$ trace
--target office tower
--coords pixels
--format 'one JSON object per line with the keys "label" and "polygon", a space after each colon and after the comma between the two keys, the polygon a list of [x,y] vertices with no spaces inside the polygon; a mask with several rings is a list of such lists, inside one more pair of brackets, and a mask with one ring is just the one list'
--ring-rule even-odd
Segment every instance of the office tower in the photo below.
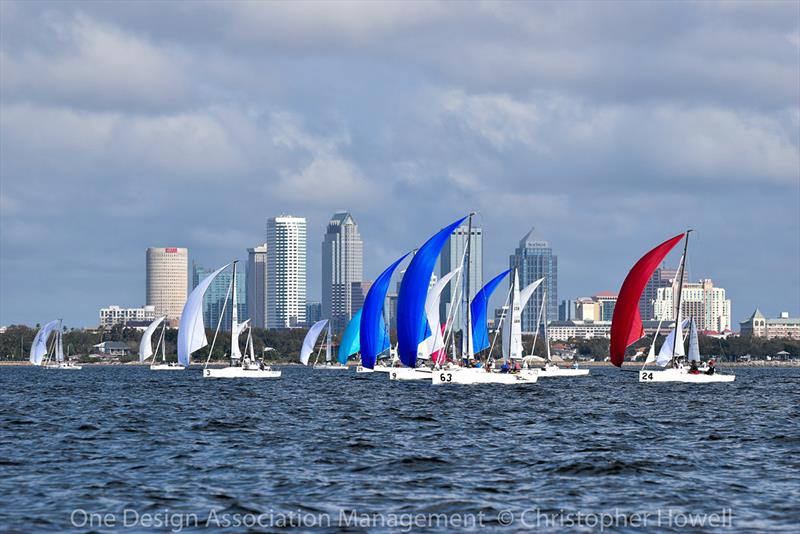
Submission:
{"label": "office tower", "polygon": [[246,287],[247,308],[252,327],[257,328],[265,328],[266,300],[266,293],[267,271],[266,267],[267,255],[267,243],[253,248],[248,248],[248,257]]}
{"label": "office tower", "polygon": [[306,306],[306,325],[310,326],[317,322],[321,320],[322,316],[322,309],[321,302],[317,301],[307,301]]}
{"label": "office tower", "polygon": [[[695,320],[698,330],[705,331],[723,332],[731,329],[731,302],[726,296],[726,292],[724,288],[714,286],[711,279],[703,279],[696,283],[685,281],[681,295],[681,303],[682,317],[686,319],[691,317]],[[677,298],[677,283],[675,289],[672,286],[658,289],[654,306],[655,320],[674,321],[675,310]]]}
{"label": "office tower", "polygon": [[[461,266],[467,242],[468,226],[465,222],[450,235],[442,249],[440,261],[440,277]],[[483,236],[481,228],[473,226],[471,230],[470,245],[469,277],[470,301],[483,285]],[[449,315],[456,286],[460,282],[461,289],[456,293],[461,298],[465,282],[464,273],[453,278],[444,289],[440,298],[440,318],[444,322]],[[459,304],[459,311],[455,321],[456,330],[460,329],[464,311]]]}
{"label": "office tower", "polygon": [[366,296],[373,282],[374,281],[367,281],[353,282],[351,286],[351,295],[352,303],[351,312],[353,315],[356,313],[363,307]]}
{"label": "office tower", "polygon": [[[203,314],[205,326],[213,331],[217,329],[218,323],[221,331],[231,331],[231,308],[232,302],[230,290],[232,275],[232,269],[228,268],[221,272],[212,282],[206,291],[203,300]],[[247,297],[244,283],[241,279],[246,278],[246,274],[241,267],[241,263],[237,263],[237,316],[240,323],[247,319]],[[215,269],[209,269],[196,265],[193,261],[192,268],[192,288],[196,287],[202,280],[213,273]],[[227,296],[228,302],[224,304]],[[222,321],[219,320],[222,313]]]}
{"label": "office tower", "polygon": [[618,296],[615,294],[608,292],[599,292],[594,298],[595,301],[599,303],[600,309],[600,317],[596,320],[607,321],[612,321],[614,311]]}
{"label": "office tower", "polygon": [[353,314],[353,283],[361,283],[363,274],[363,244],[357,224],[349,212],[337,212],[332,217],[328,224],[322,245],[322,316],[330,320],[333,332],[343,332]]}
{"label": "office tower", "polygon": [[536,236],[533,228],[520,240],[519,245],[514,254],[510,256],[509,268],[518,269],[520,286],[525,287],[540,278],[546,278],[540,287],[534,292],[522,314],[521,321],[522,332],[533,333],[536,329],[536,323],[542,303],[543,294],[545,289],[547,294],[546,313],[547,322],[558,320],[558,296],[557,292],[558,282],[558,272],[557,255],[553,254],[552,250],[548,242]]}
{"label": "office tower", "polygon": [[[644,320],[655,320],[654,303],[657,297],[657,292],[659,288],[664,288],[671,287],[678,274],[678,268],[666,268],[663,265],[656,269],[646,285],[640,297],[639,304],[640,317]],[[688,281],[688,275],[683,278]]]}
{"label": "office tower", "polygon": [[558,321],[571,321],[576,319],[577,315],[577,302],[574,300],[562,300],[559,306]]}
{"label": "office tower", "polygon": [[293,328],[303,326],[306,322],[306,290],[307,280],[306,275],[307,231],[306,218],[282,215],[268,219],[266,231],[267,259],[266,324],[267,329]]}
{"label": "office tower", "polygon": [[159,248],[151,247],[146,250],[146,293],[145,304],[154,306],[156,316],[166,315],[167,319],[171,325],[177,325],[187,298],[188,270],[188,249],[173,247]]}

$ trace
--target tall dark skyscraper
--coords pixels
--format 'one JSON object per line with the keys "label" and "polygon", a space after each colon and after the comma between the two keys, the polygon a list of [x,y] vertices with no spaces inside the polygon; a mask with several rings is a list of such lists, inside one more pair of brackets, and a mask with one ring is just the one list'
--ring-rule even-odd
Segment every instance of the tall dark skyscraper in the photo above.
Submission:
{"label": "tall dark skyscraper", "polygon": [[343,332],[354,313],[353,306],[353,284],[361,284],[363,275],[363,244],[356,221],[349,212],[337,212],[332,217],[328,224],[322,247],[322,316],[330,320],[334,332]]}
{"label": "tall dark skyscraper", "polygon": [[512,269],[518,268],[520,284],[522,288],[544,276],[545,280],[533,294],[521,316],[521,326],[523,332],[534,332],[536,328],[536,322],[542,303],[543,290],[546,289],[547,297],[547,322],[558,320],[558,258],[553,252],[548,242],[536,236],[532,228],[520,241],[515,253],[511,255],[509,264]]}

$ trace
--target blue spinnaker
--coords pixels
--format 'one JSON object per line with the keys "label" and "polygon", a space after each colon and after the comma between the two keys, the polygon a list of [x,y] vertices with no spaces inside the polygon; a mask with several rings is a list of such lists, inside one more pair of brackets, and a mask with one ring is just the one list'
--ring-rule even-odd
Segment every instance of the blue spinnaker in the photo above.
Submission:
{"label": "blue spinnaker", "polygon": [[449,236],[467,217],[463,217],[436,233],[416,252],[407,269],[402,281],[398,297],[397,320],[398,351],[401,362],[408,367],[416,367],[418,346],[428,336],[430,332],[427,317],[425,311],[425,303],[434,267],[441,250]]}
{"label": "blue spinnaker", "polygon": [[497,285],[507,276],[510,270],[506,270],[491,280],[477,293],[470,306],[472,322],[473,346],[473,351],[476,353],[489,347],[490,346],[487,320],[488,302]]}
{"label": "blue spinnaker", "polygon": [[392,276],[396,268],[406,257],[407,253],[393,263],[374,281],[367,294],[362,310],[360,329],[360,345],[362,366],[373,370],[378,355],[388,347],[388,337],[383,316],[383,309],[386,296]]}
{"label": "blue spinnaker", "polygon": [[360,350],[360,327],[362,312],[360,308],[350,321],[345,330],[342,337],[338,352],[338,360],[341,365],[345,365],[349,357]]}

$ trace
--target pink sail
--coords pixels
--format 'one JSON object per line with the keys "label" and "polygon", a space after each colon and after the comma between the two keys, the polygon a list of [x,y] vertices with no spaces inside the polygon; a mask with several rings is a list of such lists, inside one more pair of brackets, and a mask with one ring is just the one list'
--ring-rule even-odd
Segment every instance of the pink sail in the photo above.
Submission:
{"label": "pink sail", "polygon": [[622,365],[627,347],[643,336],[643,327],[639,309],[639,302],[641,295],[653,273],[670,251],[686,235],[682,233],[666,241],[654,248],[642,257],[632,268],[623,282],[614,311],[611,329],[610,352],[611,362],[618,367]]}

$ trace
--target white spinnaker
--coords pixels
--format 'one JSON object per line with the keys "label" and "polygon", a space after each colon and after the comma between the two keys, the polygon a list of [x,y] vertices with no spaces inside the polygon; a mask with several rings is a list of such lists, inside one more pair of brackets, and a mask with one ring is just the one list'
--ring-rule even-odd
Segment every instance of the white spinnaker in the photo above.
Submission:
{"label": "white spinnaker", "polygon": [[[683,343],[684,339],[682,333],[682,329],[689,325],[689,319],[688,319],[678,324],[678,327],[671,330],[661,347],[656,360],[657,365],[663,367],[667,365],[673,356],[673,344],[674,346],[674,356],[683,356],[685,355]],[[676,332],[678,336],[676,343]]]}
{"label": "white spinnaker", "polygon": [[139,363],[143,362],[153,355],[152,340],[152,336],[155,331],[167,316],[161,316],[152,322],[145,330],[140,341],[139,350]]}
{"label": "white spinnaker", "polygon": [[202,313],[204,294],[217,275],[231,265],[226,264],[201,281],[189,296],[183,309],[179,326],[178,339],[178,360],[180,365],[189,366],[192,353],[208,345]]}
{"label": "white spinnaker", "polygon": [[440,278],[429,291],[426,298],[425,307],[426,315],[431,334],[418,345],[417,358],[428,359],[434,353],[444,347],[444,341],[440,321],[440,297],[444,289],[454,276],[462,269],[458,267]]}
{"label": "white spinnaker", "polygon": [[689,344],[687,357],[689,361],[700,361],[699,342],[698,338],[698,334],[696,324],[692,317],[690,325]]}
{"label": "white spinnaker", "polygon": [[48,337],[58,326],[60,320],[53,320],[42,327],[37,333],[32,343],[30,351],[30,362],[35,365],[41,365],[43,358],[48,353],[47,345]]}
{"label": "white spinnaker", "polygon": [[300,354],[300,360],[303,365],[308,365],[309,357],[313,351],[317,340],[320,334],[327,324],[329,320],[324,319],[317,322],[310,327],[309,330],[304,339]]}

